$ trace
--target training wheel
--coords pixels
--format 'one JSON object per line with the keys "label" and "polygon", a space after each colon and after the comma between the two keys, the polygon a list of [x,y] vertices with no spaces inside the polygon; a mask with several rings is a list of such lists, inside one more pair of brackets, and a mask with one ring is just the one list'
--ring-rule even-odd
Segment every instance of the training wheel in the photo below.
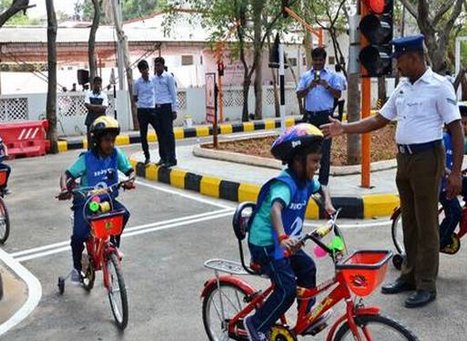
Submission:
{"label": "training wheel", "polygon": [[57,284],[59,289],[59,293],[62,295],[64,293],[65,287],[65,280],[64,278],[60,276],[58,279],[58,284]]}

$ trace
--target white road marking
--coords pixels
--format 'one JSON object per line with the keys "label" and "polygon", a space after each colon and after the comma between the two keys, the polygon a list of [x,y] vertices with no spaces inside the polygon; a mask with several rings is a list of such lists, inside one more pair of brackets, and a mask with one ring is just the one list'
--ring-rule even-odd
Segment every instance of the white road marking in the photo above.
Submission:
{"label": "white road marking", "polygon": [[[214,215],[220,213],[228,211],[231,213],[232,209],[221,209],[223,210],[212,211],[194,215],[186,216],[158,222],[129,227],[124,230],[124,234],[131,231],[138,230],[146,228],[160,225],[169,224],[175,222],[187,220],[194,219],[206,216]],[[34,248],[24,250],[9,254],[13,257],[17,258],[21,256],[38,252],[65,246],[69,245],[70,241],[59,242]]]}
{"label": "white road marking", "polygon": [[[222,210],[213,212],[217,214],[206,215],[202,217],[195,219],[187,219],[165,225],[159,226],[157,225],[161,225],[160,223],[148,224],[143,228],[140,226],[132,228],[126,229],[124,233],[122,234],[122,238],[153,232],[165,230],[185,225],[206,221],[215,219],[227,216],[232,215],[233,210]],[[43,257],[70,250],[70,246],[59,247],[54,249],[50,249],[42,252],[38,252],[32,253],[17,257],[16,260],[20,262]],[[68,241],[63,243],[69,244]]]}
{"label": "white road marking", "polygon": [[219,203],[190,194],[187,194],[181,191],[177,191],[162,187],[152,184],[138,180],[135,182],[140,185],[144,186],[158,190],[168,193],[177,195],[196,201],[223,208],[228,209],[232,209],[233,207],[234,206],[230,206]]}
{"label": "white road marking", "polygon": [[38,279],[16,260],[11,257],[11,256],[0,248],[0,259],[26,283],[28,291],[28,296],[26,301],[23,305],[12,317],[2,324],[0,326],[0,335],[5,333],[23,320],[33,311],[40,301],[42,294],[42,288]]}

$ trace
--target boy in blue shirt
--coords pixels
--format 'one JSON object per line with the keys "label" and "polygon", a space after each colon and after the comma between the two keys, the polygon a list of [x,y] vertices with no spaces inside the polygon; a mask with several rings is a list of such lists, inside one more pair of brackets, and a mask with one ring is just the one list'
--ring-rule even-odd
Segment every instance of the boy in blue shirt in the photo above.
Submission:
{"label": "boy in blue shirt", "polygon": [[[316,284],[316,269],[313,259],[301,249],[297,237],[301,235],[308,200],[313,193],[321,192],[324,197],[326,211],[330,214],[335,212],[327,191],[322,191],[320,183],[312,178],[318,169],[321,159],[321,146],[323,139],[323,135],[319,129],[310,124],[303,123],[290,128],[278,137],[272,146],[271,151],[275,158],[279,159],[288,166],[279,176],[270,180],[261,188],[249,231],[249,247],[252,261],[261,266],[261,271],[269,277],[274,285],[274,289],[263,305],[258,308],[254,314],[247,317],[244,322],[246,330],[250,340],[267,340],[266,335],[275,322],[289,309],[295,299],[297,286],[308,288],[313,288]],[[315,303],[310,300],[309,309]],[[285,258],[285,251],[291,255]]]}
{"label": "boy in blue shirt", "polygon": [[[114,185],[118,183],[118,171],[122,172],[132,180],[122,185],[126,189],[134,188],[134,171],[125,154],[119,149],[115,147],[115,140],[120,131],[118,123],[116,120],[108,116],[100,116],[92,124],[89,131],[92,135],[92,148],[86,152],[81,154],[76,162],[69,168],[65,172],[60,178],[61,193],[66,195],[61,195],[59,199],[69,199],[73,195],[69,192],[70,182],[74,183],[75,179],[80,178],[80,186],[85,187],[106,187]],[[82,278],[81,272],[82,268],[81,263],[82,254],[84,249],[84,243],[89,237],[90,231],[90,227],[83,217],[83,209],[86,199],[76,195],[73,199],[74,222],[73,231],[71,238],[71,243],[73,262],[73,269],[71,275],[71,279],[72,283],[79,284]],[[123,225],[123,229],[125,227],[130,215],[124,206],[116,200],[119,192],[115,191],[112,194],[112,202],[114,210],[124,210]],[[117,247],[119,246],[120,236],[114,236],[112,241]]]}

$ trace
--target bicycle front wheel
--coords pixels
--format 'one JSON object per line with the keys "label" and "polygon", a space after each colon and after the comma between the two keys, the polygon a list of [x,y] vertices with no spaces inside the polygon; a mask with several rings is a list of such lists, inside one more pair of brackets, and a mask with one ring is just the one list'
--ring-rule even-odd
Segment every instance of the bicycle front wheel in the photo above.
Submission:
{"label": "bicycle front wheel", "polygon": [[109,287],[107,288],[108,292],[108,295],[113,315],[118,326],[122,331],[126,328],[128,321],[128,308],[127,293],[122,271],[119,263],[118,256],[114,253],[112,253],[106,263],[108,276],[108,281]]}
{"label": "bicycle front wheel", "polygon": [[[388,317],[380,315],[359,315],[354,318],[361,336],[363,336],[363,340],[370,341],[378,341],[383,340],[400,341],[405,340],[414,341],[419,340],[412,332],[398,322]],[[338,330],[334,339],[336,341],[354,341],[355,339],[353,334],[349,327],[348,322],[345,322]]]}
{"label": "bicycle front wheel", "polygon": [[10,229],[9,215],[5,204],[2,198],[0,198],[0,244],[4,244],[8,238],[9,237]]}
{"label": "bicycle front wheel", "polygon": [[400,209],[399,210],[394,218],[392,222],[391,231],[393,242],[397,251],[400,255],[405,254],[403,239],[402,219],[402,215]]}
{"label": "bicycle front wheel", "polygon": [[[243,289],[230,283],[220,282],[220,285],[213,286],[204,298],[202,307],[203,319],[203,323],[207,334],[210,341],[214,341],[229,340],[228,328],[228,324],[231,319],[247,305],[246,299],[248,295]],[[243,329],[243,324],[240,328]]]}

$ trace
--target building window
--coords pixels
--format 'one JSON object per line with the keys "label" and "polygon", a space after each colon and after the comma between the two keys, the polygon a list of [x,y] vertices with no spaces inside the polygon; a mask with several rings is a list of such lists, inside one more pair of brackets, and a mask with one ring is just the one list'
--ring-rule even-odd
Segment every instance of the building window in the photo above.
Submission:
{"label": "building window", "polygon": [[182,55],[181,58],[181,65],[193,65],[193,55]]}
{"label": "building window", "polygon": [[297,58],[288,58],[288,60],[290,64],[292,67],[296,67],[297,65]]}

